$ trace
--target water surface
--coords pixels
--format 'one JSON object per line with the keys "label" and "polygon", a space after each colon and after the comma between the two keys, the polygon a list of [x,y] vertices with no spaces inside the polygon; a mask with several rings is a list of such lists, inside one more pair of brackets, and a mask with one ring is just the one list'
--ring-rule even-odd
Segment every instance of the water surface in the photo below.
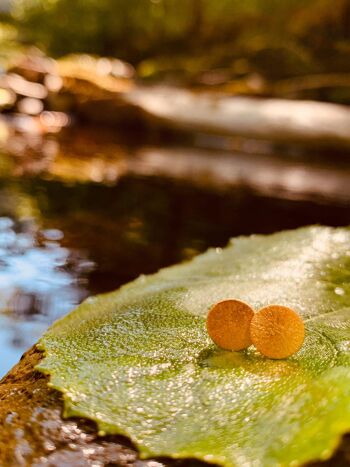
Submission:
{"label": "water surface", "polygon": [[[316,223],[332,225],[350,225],[350,189],[345,182],[348,166],[316,166],[317,173],[303,161],[269,162],[274,178],[264,176],[259,183],[259,164],[255,171],[252,157],[246,161],[242,155],[210,153],[189,147],[183,151],[160,147],[151,151],[132,140],[119,142],[112,136],[106,141],[83,132],[52,138],[14,134],[3,146],[0,157],[0,375],[5,374],[28,348],[35,342],[50,323],[72,309],[88,295],[112,290],[142,274],[154,273],[161,267],[188,259],[212,246],[224,246],[230,237],[243,234],[264,233]],[[312,176],[323,177],[329,169],[333,182],[320,186],[310,183]],[[284,177],[278,177],[278,170],[282,170]]]}

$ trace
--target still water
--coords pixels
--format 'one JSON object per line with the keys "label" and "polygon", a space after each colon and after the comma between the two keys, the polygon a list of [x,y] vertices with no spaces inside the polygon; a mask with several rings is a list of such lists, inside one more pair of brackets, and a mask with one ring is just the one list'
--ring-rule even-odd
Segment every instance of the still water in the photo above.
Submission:
{"label": "still water", "polygon": [[[322,193],[310,192],[310,178],[303,183],[309,187],[297,192],[278,185],[273,191],[236,182],[237,166],[225,162],[225,177],[208,169],[207,154],[183,157],[183,150],[178,157],[165,151],[156,168],[154,156],[149,165],[138,157],[139,149],[135,144],[119,144],[112,140],[108,143],[94,144],[94,140],[77,135],[67,140],[14,137],[3,148],[0,154],[0,376],[4,375],[18,360],[23,352],[36,342],[48,325],[71,310],[88,295],[112,290],[140,275],[155,272],[161,267],[190,258],[211,246],[224,246],[230,237],[242,234],[263,233],[315,223],[334,225],[350,225],[350,192],[344,191],[344,169],[338,186],[336,182],[322,199]],[[196,161],[189,168],[188,160]]]}

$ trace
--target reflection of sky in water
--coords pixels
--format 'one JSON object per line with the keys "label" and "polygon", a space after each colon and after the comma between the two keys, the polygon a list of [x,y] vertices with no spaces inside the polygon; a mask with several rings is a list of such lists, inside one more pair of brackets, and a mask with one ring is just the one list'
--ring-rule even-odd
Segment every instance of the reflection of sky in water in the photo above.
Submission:
{"label": "reflection of sky in water", "polygon": [[59,230],[39,230],[32,219],[15,223],[8,217],[0,217],[0,347],[1,351],[0,366],[0,377],[6,373],[18,360],[23,352],[36,342],[47,326],[55,320],[69,311],[86,296],[87,292],[84,286],[84,276],[94,265],[88,260],[77,255],[60,245],[63,235]]}

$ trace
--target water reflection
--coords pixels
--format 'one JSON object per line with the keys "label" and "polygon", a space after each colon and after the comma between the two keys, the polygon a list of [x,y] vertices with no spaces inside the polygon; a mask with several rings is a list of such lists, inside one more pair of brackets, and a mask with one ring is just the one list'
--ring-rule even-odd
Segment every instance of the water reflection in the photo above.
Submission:
{"label": "water reflection", "polygon": [[23,352],[35,342],[50,323],[70,310],[86,296],[87,292],[83,277],[93,268],[93,263],[62,246],[63,233],[58,229],[40,230],[33,219],[23,219],[16,222],[8,217],[0,217],[0,308],[2,312],[0,316],[0,346],[2,358],[0,360],[0,374],[4,374],[19,358]]}
{"label": "water reflection", "polygon": [[100,130],[96,133],[88,129],[71,130],[56,136],[44,136],[39,132],[20,132],[20,118],[16,128],[0,125],[0,196],[0,356],[0,375],[8,370],[54,319],[66,313],[87,295],[110,291],[142,274],[152,273],[165,266],[188,259],[212,246],[224,246],[232,236],[255,233],[267,233],[314,223],[333,225],[350,225],[349,166],[344,158],[326,162],[274,157],[268,159],[259,155],[246,155],[228,151],[208,151],[187,147],[144,146],[134,135],[132,139]]}
{"label": "water reflection", "polygon": [[[121,178],[129,176],[156,176],[180,181],[215,190],[243,189],[252,191],[259,195],[288,199],[312,200],[329,203],[348,204],[350,199],[350,160],[346,154],[311,154],[278,152],[274,154],[272,145],[269,149],[262,147],[261,143],[254,145],[252,140],[238,150],[232,148],[233,141],[221,138],[221,143],[226,140],[226,146],[219,149],[180,145],[176,142],[156,145],[147,143],[140,138],[140,134],[126,136],[102,130],[97,133],[88,127],[77,130],[70,128],[58,135],[53,134],[68,117],[64,114],[57,112],[43,112],[39,120],[33,119],[27,115],[18,115],[12,118],[10,127],[4,126],[3,137],[0,130],[0,147],[4,148],[0,156],[0,171],[3,166],[8,175],[19,177],[30,175],[35,175],[68,183],[85,183],[94,182],[112,185],[118,183]],[[46,135],[42,125],[45,119],[45,129],[51,127],[51,135]],[[211,143],[203,136],[198,140],[207,146]],[[216,146],[220,146],[220,142],[215,141]]]}

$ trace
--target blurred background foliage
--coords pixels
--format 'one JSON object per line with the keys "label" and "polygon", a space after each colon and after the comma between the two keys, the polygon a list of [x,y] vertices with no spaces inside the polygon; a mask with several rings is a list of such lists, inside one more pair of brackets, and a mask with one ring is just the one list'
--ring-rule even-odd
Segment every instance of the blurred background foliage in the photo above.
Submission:
{"label": "blurred background foliage", "polygon": [[[2,38],[12,39],[16,30],[21,44],[34,44],[50,55],[56,57],[72,53],[87,53],[121,58],[135,65],[141,77],[158,75],[162,77],[169,71],[193,76],[205,70],[223,70],[237,77],[257,72],[266,79],[282,79],[306,74],[350,72],[350,63],[348,56],[350,49],[350,0],[218,0],[2,0],[2,32]],[[220,74],[216,74],[216,80],[220,80]]]}

